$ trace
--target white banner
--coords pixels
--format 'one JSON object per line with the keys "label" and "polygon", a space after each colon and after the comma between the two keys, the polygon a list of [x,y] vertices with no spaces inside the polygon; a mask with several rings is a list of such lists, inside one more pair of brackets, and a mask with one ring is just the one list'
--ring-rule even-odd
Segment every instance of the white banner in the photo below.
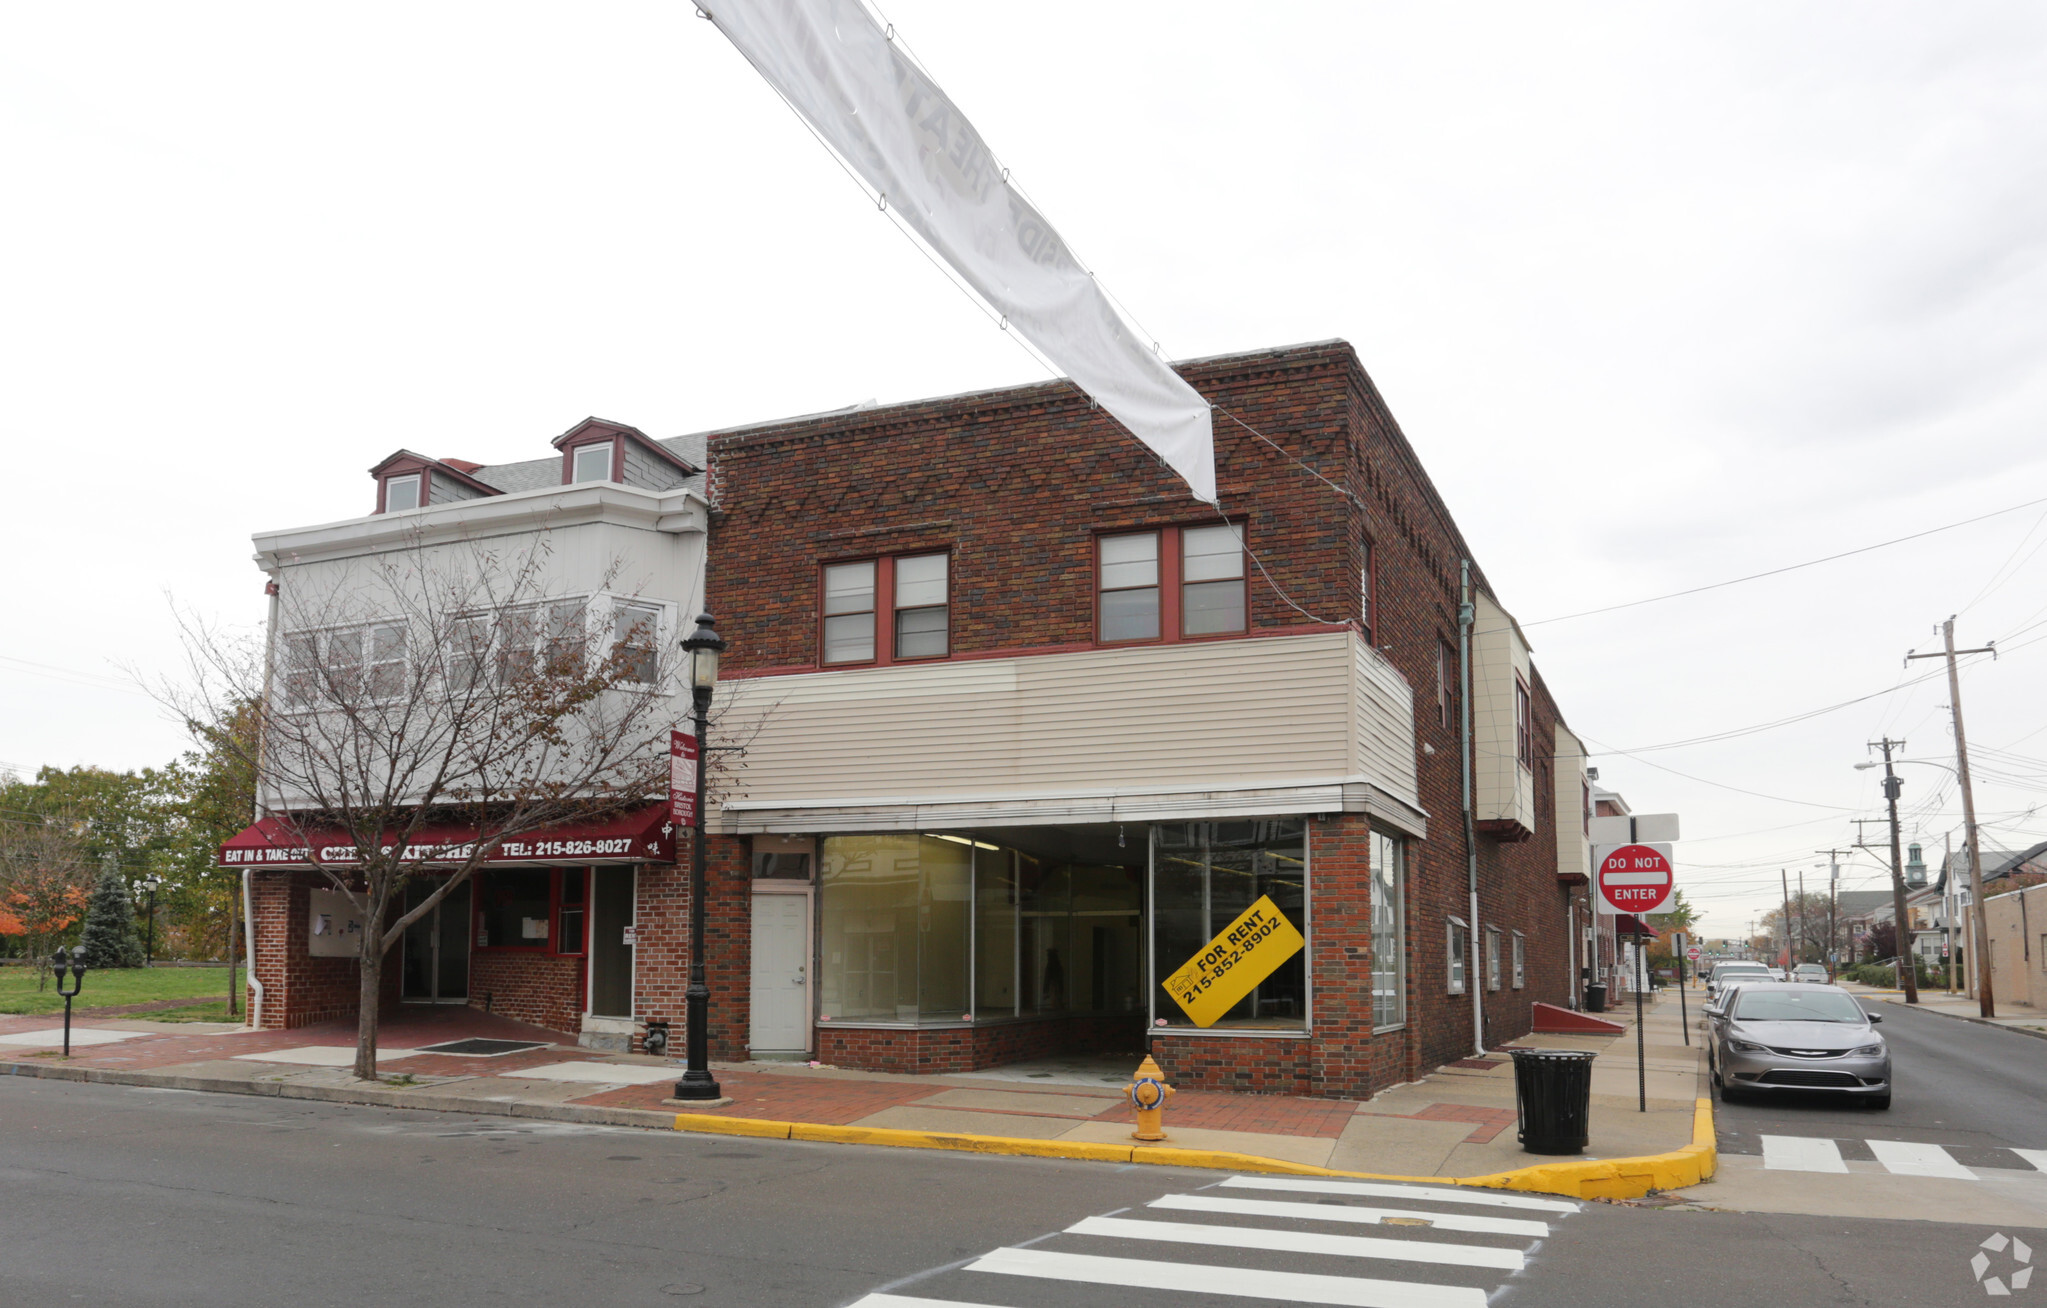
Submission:
{"label": "white banner", "polygon": [[985,144],[958,108],[890,41],[858,0],[700,0],[699,6],[760,72],[914,231],[1023,336],[1182,477],[1199,500],[1216,503],[1211,415],[1205,400],[1137,339],[1047,221],[1006,184]]}

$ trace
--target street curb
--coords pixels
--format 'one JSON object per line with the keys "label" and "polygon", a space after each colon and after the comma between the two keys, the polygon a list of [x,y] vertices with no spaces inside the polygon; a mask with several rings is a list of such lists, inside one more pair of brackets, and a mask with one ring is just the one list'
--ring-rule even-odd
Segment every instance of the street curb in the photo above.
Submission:
{"label": "street curb", "polygon": [[1668,1153],[1619,1159],[1558,1162],[1467,1178],[1381,1174],[1339,1170],[1232,1152],[814,1124],[725,1117],[707,1114],[676,1114],[673,1128],[682,1132],[973,1152],[982,1154],[1046,1157],[1314,1177],[1378,1180],[1558,1194],[1581,1199],[1622,1199],[1642,1197],[1651,1191],[1684,1188],[1709,1180],[1718,1168],[1711,1098],[1696,1099],[1692,1144]]}
{"label": "street curb", "polygon": [[584,1105],[475,1100],[433,1095],[430,1088],[419,1090],[305,1085],[26,1062],[3,1062],[0,1074],[53,1080],[458,1113],[731,1136],[1180,1167],[1312,1177],[1373,1180],[1547,1193],[1586,1199],[1622,1199],[1698,1184],[1715,1174],[1717,1159],[1710,1098],[1696,1100],[1693,1144],[1667,1153],[1619,1159],[1562,1161],[1467,1178],[1369,1173],[1332,1169],[1236,1152],[789,1122]]}
{"label": "street curb", "polygon": [[2038,1030],[2010,1025],[2002,1022],[1926,1006],[1907,1004],[1903,998],[1885,998],[1882,1002],[1932,1014],[2040,1039],[2047,1039],[2047,1031]]}
{"label": "street curb", "polygon": [[419,1090],[297,1085],[100,1068],[13,1062],[0,1064],[0,1074],[44,1079],[387,1107],[642,1128],[667,1129],[672,1118],[670,1113],[590,1105],[525,1103],[433,1096],[430,1087]]}

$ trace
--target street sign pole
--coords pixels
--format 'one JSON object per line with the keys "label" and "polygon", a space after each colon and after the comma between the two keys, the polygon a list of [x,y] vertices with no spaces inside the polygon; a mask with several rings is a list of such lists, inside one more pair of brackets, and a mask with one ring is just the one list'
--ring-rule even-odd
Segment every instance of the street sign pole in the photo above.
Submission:
{"label": "street sign pole", "polygon": [[[1637,976],[1636,996],[1638,1051],[1638,1079],[1639,1111],[1646,1114],[1646,1051],[1644,1027],[1643,992],[1646,988],[1645,951],[1641,936],[1638,932],[1635,937],[1636,970]],[[1638,925],[1647,925],[1637,918]]]}
{"label": "street sign pole", "polygon": [[1676,963],[1681,1022],[1681,1030],[1685,1046],[1689,1046],[1688,1016],[1685,995],[1685,966],[1687,937],[1681,933],[1675,933],[1672,952]]}

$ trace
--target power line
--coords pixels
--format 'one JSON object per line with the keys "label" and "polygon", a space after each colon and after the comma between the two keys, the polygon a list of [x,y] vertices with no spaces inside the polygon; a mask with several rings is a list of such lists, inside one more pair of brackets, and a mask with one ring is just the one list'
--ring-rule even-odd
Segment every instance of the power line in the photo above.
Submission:
{"label": "power line", "polygon": [[1519,624],[1525,628],[1617,611],[1709,591],[1807,568],[1922,538],[2038,505],[2047,503],[2046,496],[1971,518],[1827,556],[1727,580],[1641,599]]}

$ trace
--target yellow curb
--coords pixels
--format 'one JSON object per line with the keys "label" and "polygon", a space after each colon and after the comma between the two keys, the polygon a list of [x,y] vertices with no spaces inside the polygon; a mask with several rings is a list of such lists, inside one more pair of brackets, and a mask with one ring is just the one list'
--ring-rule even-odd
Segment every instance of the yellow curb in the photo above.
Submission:
{"label": "yellow curb", "polygon": [[1334,1178],[1376,1180],[1550,1193],[1585,1199],[1634,1199],[1655,1190],[1685,1188],[1712,1178],[1717,1168],[1717,1149],[1710,1098],[1696,1100],[1693,1144],[1667,1153],[1618,1159],[1558,1161],[1481,1176],[1454,1178],[1345,1171],[1234,1152],[829,1125],[731,1118],[704,1114],[677,1114],[675,1130],[714,1134],[961,1151],[995,1155],[1030,1156]]}

